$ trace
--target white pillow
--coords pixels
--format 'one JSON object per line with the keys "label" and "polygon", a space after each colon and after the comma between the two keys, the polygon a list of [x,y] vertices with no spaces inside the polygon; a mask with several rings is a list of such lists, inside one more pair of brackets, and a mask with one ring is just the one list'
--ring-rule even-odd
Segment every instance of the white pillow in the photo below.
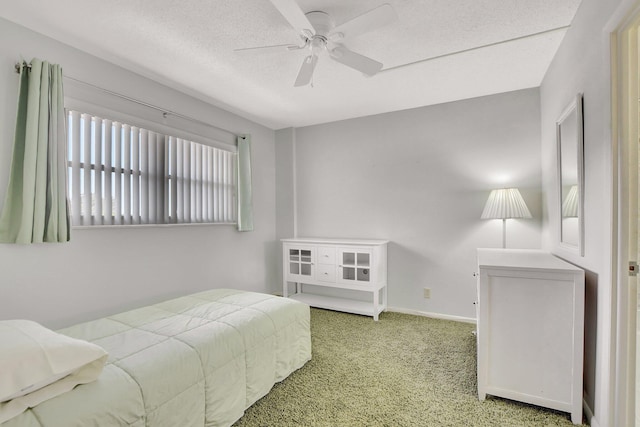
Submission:
{"label": "white pillow", "polygon": [[23,320],[0,321],[0,424],[18,415],[27,409],[72,389],[77,385],[94,381],[101,373],[108,356],[102,348],[94,344],[57,333],[46,328],[33,321]]}

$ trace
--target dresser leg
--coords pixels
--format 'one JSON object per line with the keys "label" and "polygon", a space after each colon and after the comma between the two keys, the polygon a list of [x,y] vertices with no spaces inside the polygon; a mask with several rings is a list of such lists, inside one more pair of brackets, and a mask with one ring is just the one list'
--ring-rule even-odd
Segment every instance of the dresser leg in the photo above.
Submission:
{"label": "dresser leg", "polygon": [[373,292],[373,314],[374,321],[378,321],[379,319],[378,311],[379,303],[379,290],[377,290]]}
{"label": "dresser leg", "polygon": [[572,412],[571,417],[572,423],[575,424],[582,424],[582,418],[583,418],[582,414],[582,410],[578,411],[576,411]]}

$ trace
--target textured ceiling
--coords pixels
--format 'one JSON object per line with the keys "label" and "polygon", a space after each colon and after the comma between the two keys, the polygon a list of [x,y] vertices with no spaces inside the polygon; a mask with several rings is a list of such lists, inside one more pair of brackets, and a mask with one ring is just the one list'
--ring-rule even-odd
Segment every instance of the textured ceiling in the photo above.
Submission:
{"label": "textured ceiling", "polygon": [[337,25],[386,2],[392,5],[398,16],[398,21],[348,41],[347,48],[382,62],[384,70],[372,77],[367,77],[324,56],[320,57],[311,86],[294,88],[293,83],[307,51],[299,51],[252,55],[235,53],[234,49],[266,45],[297,44],[300,38],[269,0],[134,0],[7,0],[0,9],[0,16],[188,93],[274,129],[303,126],[404,109],[538,86],[579,6],[580,0],[297,0],[304,12],[319,10],[330,13]]}

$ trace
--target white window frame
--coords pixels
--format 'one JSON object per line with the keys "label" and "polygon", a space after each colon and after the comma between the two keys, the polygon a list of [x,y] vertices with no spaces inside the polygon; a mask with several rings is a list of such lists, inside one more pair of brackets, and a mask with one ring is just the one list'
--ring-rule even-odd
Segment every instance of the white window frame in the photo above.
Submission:
{"label": "white window frame", "polygon": [[[140,130],[155,138],[155,143],[162,148],[155,151],[158,166],[155,171],[162,171],[162,178],[157,180],[149,179],[147,190],[152,189],[159,204],[148,212],[144,212],[144,203],[140,203],[141,198],[152,204],[155,197],[145,193],[141,185],[146,174],[154,173],[152,169],[143,167],[140,150],[125,157],[124,162],[109,161],[101,157],[106,148],[101,148],[100,153],[90,148],[92,155],[85,154],[89,144],[83,144],[85,153],[71,151],[72,141],[79,137],[84,140],[95,136],[93,130],[85,128],[81,131],[68,125],[68,147],[70,151],[68,158],[69,184],[73,227],[118,226],[144,225],[149,226],[204,224],[237,224],[237,205],[236,201],[237,179],[237,166],[235,146],[188,133],[180,130],[123,114],[111,114],[106,108],[96,114],[96,108],[80,105],[67,106],[67,124],[72,110],[77,120],[83,114],[96,120],[117,123],[116,129],[124,129],[127,136]],[[105,197],[79,196],[78,185],[85,189],[88,181],[93,194],[98,186],[103,195],[117,184],[121,190],[113,203]],[[195,173],[194,179],[187,178],[178,189],[179,181],[173,178],[182,172]],[[131,140],[118,142],[119,147],[131,147]],[[113,175],[113,180],[104,179],[109,169]],[[85,206],[91,206],[90,213],[84,208],[79,200],[83,201]],[[106,212],[110,205],[114,215],[108,216]],[[226,168],[222,176],[219,172],[221,165]],[[97,139],[102,139],[107,133],[102,131]],[[222,203],[226,206],[222,209],[215,203]],[[202,162],[205,157],[208,162],[204,167]],[[132,162],[139,162],[137,167],[132,166]],[[211,167],[211,162],[217,162],[216,167]],[[141,145],[142,135],[139,140],[134,142]],[[105,119],[110,116],[115,116],[114,120]],[[116,143],[113,134],[110,142]],[[178,151],[179,147],[183,149],[182,156]],[[112,196],[118,191],[112,190]],[[115,216],[117,210],[122,213]]]}

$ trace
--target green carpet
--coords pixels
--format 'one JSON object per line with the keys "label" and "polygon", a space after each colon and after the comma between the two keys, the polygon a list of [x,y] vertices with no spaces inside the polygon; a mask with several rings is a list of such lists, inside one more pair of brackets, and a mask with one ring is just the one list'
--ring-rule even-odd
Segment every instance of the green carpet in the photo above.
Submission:
{"label": "green carpet", "polygon": [[475,325],[396,313],[383,313],[378,323],[367,317],[316,309],[311,309],[312,360],[285,380],[275,386],[269,394],[254,404],[234,426],[250,426],[463,426],[572,426],[569,414],[490,396],[485,402],[478,402],[476,384],[476,341],[472,331]]}

